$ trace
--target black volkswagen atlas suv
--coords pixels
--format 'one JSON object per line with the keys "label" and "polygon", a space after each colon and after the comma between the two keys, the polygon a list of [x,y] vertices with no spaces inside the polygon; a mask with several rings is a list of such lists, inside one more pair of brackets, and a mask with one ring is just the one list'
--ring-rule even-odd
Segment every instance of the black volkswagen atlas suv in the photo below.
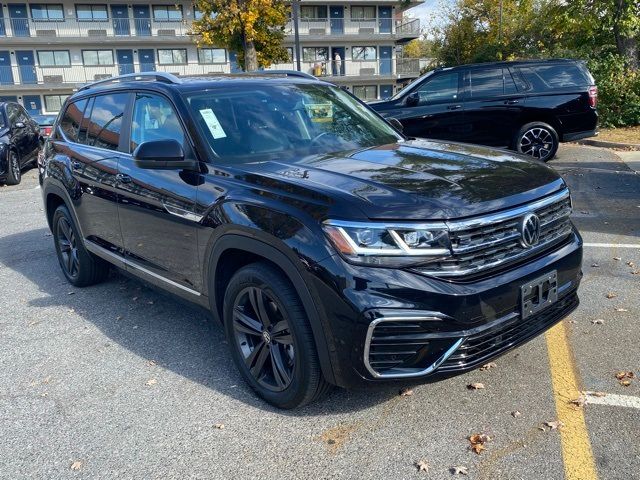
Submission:
{"label": "black volkswagen atlas suv", "polygon": [[63,274],[70,283],[81,288],[104,280],[111,265],[209,309],[225,330],[231,354],[243,378],[265,401],[282,408],[299,407],[321,397],[334,385],[350,388],[370,386],[382,382],[425,382],[471,370],[540,334],[578,307],[577,289],[581,278],[582,240],[570,220],[571,198],[563,178],[538,160],[484,147],[407,138],[351,94],[324,82],[291,73],[190,78],[152,72],[118,77],[86,86],[68,98],[46,143],[40,177],[46,214]]}

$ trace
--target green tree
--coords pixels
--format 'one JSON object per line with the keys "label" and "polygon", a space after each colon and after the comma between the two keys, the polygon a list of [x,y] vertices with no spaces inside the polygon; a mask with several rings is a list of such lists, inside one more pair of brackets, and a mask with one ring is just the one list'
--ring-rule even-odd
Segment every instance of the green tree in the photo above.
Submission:
{"label": "green tree", "polygon": [[193,22],[191,32],[195,37],[199,46],[221,46],[237,54],[238,63],[243,66],[245,71],[253,71],[261,67],[267,67],[279,61],[287,61],[289,52],[281,45],[284,38],[284,27],[288,19],[289,5],[283,0],[195,0],[194,4],[202,14],[202,18]]}

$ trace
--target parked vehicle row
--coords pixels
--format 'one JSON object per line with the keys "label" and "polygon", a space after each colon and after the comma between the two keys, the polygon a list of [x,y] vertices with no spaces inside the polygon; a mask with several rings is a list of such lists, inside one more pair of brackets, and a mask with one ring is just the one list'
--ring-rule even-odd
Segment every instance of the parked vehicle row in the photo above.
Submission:
{"label": "parked vehicle row", "polygon": [[0,183],[5,183],[9,185],[14,185],[21,182],[21,170],[35,163],[42,142],[39,124],[33,120],[22,106],[14,102],[0,102]]}
{"label": "parked vehicle row", "polygon": [[69,96],[45,146],[40,179],[45,210],[62,273],[70,283],[80,288],[102,281],[113,265],[206,308],[222,324],[234,362],[247,383],[265,400],[281,408],[295,408],[323,397],[333,385],[364,388],[381,382],[429,381],[471,370],[540,334],[576,308],[581,277],[582,239],[570,220],[571,197],[562,177],[538,160],[492,148],[406,137],[352,95],[330,84],[302,75],[247,75],[217,78],[182,78],[157,73],[126,76],[99,82]]}
{"label": "parked vehicle row", "polygon": [[552,160],[560,143],[597,135],[597,88],[593,78],[582,61],[557,59],[553,60],[487,63],[434,70],[416,80],[389,100],[370,103],[371,107],[385,117],[392,117],[400,120],[408,136],[458,141],[508,148],[544,161]]}

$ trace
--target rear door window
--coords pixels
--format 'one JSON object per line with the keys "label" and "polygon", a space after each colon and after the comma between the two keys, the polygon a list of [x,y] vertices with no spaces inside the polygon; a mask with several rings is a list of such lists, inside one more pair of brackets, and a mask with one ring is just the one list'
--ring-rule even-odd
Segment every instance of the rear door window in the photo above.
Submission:
{"label": "rear door window", "polygon": [[77,142],[78,138],[78,131],[87,103],[87,99],[81,99],[68,105],[60,121],[59,127],[65,138],[70,141]]}
{"label": "rear door window", "polygon": [[503,95],[504,91],[504,82],[502,70],[501,68],[494,68],[490,69],[475,69],[470,71],[469,76],[469,89],[471,98],[484,98]]}
{"label": "rear door window", "polygon": [[120,134],[122,126],[124,114],[129,96],[127,92],[114,94],[96,96],[90,116],[90,120],[87,126],[87,132],[86,145],[93,146],[110,150],[117,150],[120,142]]}
{"label": "rear door window", "polygon": [[519,67],[517,68],[527,82],[533,90],[543,90],[560,88],[581,87],[590,85],[591,83],[587,75],[580,66],[574,63],[563,63],[559,64],[543,64]]}

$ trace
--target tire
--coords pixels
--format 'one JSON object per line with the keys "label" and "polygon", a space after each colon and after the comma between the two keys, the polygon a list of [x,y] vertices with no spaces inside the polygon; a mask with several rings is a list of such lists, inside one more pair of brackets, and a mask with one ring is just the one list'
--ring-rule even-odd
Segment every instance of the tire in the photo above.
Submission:
{"label": "tire", "polygon": [[87,251],[73,219],[65,205],[61,205],[55,211],[52,222],[52,230],[56,252],[62,270],[68,282],[77,287],[86,287],[103,281],[109,275],[109,264],[105,261]]}
{"label": "tire", "polygon": [[224,296],[223,312],[225,331],[234,361],[244,379],[257,394],[270,404],[283,409],[293,409],[315,401],[329,392],[332,386],[323,378],[312,332],[305,310],[295,290],[288,279],[277,269],[268,263],[258,262],[241,268],[230,280]]}
{"label": "tire", "polygon": [[21,181],[21,168],[18,156],[16,152],[11,149],[7,154],[7,162],[6,185],[18,185]]}
{"label": "tire", "polygon": [[555,155],[559,146],[559,136],[552,126],[543,122],[532,122],[522,126],[514,138],[514,148],[517,152],[527,155],[544,162],[551,160]]}

